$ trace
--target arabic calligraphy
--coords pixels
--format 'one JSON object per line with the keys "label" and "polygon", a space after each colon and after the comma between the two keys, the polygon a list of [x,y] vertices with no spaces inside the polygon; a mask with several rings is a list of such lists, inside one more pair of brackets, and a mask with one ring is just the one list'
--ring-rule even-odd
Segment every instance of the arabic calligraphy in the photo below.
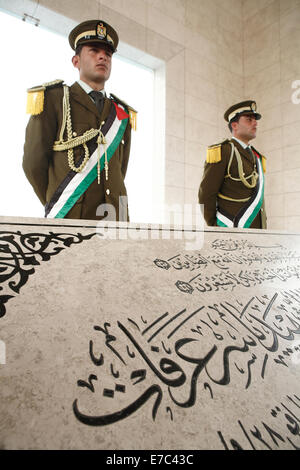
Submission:
{"label": "arabic calligraphy", "polygon": [[[300,288],[276,293],[272,296],[267,295],[250,297],[243,303],[237,301],[202,304],[190,311],[186,308],[176,312],[163,312],[148,324],[143,314],[140,323],[129,318],[127,322],[116,320],[115,325],[105,322],[103,326],[96,325],[93,330],[102,336],[94,336],[93,348],[89,347],[91,366],[87,379],[77,380],[78,387],[85,387],[87,393],[94,393],[97,386],[102,388],[102,398],[97,400],[95,407],[99,412],[85,411],[85,394],[73,401],[73,411],[76,417],[81,423],[92,426],[108,425],[124,419],[135,413],[148,402],[152,402],[152,420],[156,419],[162,407],[166,416],[174,418],[176,407],[188,408],[205,399],[214,399],[220,392],[219,388],[233,384],[240,377],[239,386],[246,390],[252,386],[253,379],[263,381],[268,377],[270,367],[289,367],[292,358],[299,349],[295,340],[300,338]],[[120,396],[120,392],[124,396],[121,401],[124,406],[113,411],[112,403],[108,408],[107,401]],[[102,382],[106,376],[110,376],[111,387],[103,387]],[[98,388],[95,394],[98,398],[101,394]],[[110,410],[101,414],[101,408]],[[94,350],[94,344],[97,344],[97,355]]]}
{"label": "arabic calligraphy", "polygon": [[260,425],[248,426],[239,419],[237,423],[239,427],[238,439],[224,437],[223,433],[219,430],[217,433],[225,450],[229,450],[231,445],[233,450],[241,450],[250,448],[254,450],[279,450],[283,443],[287,443],[291,449],[300,450],[300,397],[296,394],[291,394],[285,396],[281,403],[276,405],[271,409],[270,414],[272,418],[272,424],[261,421]]}
{"label": "arabic calligraphy", "polygon": [[54,233],[50,232],[46,234],[38,233],[31,233],[23,234],[19,231],[15,232],[5,231],[0,231],[0,318],[4,316],[6,312],[6,303],[17,294],[19,294],[20,290],[27,282],[30,276],[35,273],[36,266],[40,265],[41,262],[49,261],[52,257],[74,244],[82,243],[85,240],[91,239],[96,234],[92,233],[87,235],[66,233]]}
{"label": "arabic calligraphy", "polygon": [[[263,246],[253,244],[246,240],[229,240],[216,240],[211,243],[211,248],[205,251],[205,256],[199,251],[177,254],[165,260],[156,258],[153,262],[156,267],[166,271],[181,271],[194,272],[193,278],[185,280],[176,280],[175,285],[179,291],[187,294],[226,291],[231,291],[237,287],[253,287],[266,282],[281,282],[285,283],[290,280],[297,280],[300,276],[300,255],[297,251],[289,250],[280,245]],[[210,268],[218,268],[212,274]]]}

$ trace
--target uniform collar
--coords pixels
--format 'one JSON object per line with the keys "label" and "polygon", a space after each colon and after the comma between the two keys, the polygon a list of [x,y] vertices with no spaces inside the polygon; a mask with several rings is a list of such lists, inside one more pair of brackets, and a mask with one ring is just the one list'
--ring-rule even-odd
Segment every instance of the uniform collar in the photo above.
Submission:
{"label": "uniform collar", "polygon": [[[99,118],[99,114],[94,102],[91,96],[90,97],[78,82],[75,82],[70,88],[70,97],[75,100],[78,101],[76,102],[90,111],[98,118]],[[106,98],[104,102],[103,115],[102,117],[104,121],[107,117],[109,113],[111,105],[111,100]]]}
{"label": "uniform collar", "polygon": [[235,137],[232,137],[232,139],[236,140],[242,147],[242,148],[246,149],[247,147],[251,147],[251,146],[249,143],[248,145],[246,144],[242,141]]}
{"label": "uniform collar", "polygon": [[[82,80],[79,79],[77,82],[86,93],[88,94],[92,91],[94,91],[93,88],[90,87],[87,83]],[[104,96],[105,98],[106,94],[104,89],[102,90],[101,91],[101,92]]]}

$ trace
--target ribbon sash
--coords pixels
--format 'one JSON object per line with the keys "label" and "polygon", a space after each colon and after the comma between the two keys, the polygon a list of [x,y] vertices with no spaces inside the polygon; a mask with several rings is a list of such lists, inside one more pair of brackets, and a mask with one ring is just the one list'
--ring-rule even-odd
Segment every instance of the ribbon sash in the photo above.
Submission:
{"label": "ribbon sash", "polygon": [[248,202],[241,209],[236,216],[232,217],[230,215],[219,209],[217,211],[217,225],[223,227],[230,227],[249,228],[256,216],[260,210],[263,202],[264,196],[264,175],[262,165],[260,158],[256,155],[257,164],[259,177],[258,178],[258,183],[255,189],[253,194]]}
{"label": "ribbon sash", "polygon": [[[84,192],[85,192],[97,177],[98,150],[96,144],[94,144],[92,154],[84,168],[80,173],[75,173],[74,171],[70,171],[55,192],[45,209],[45,217],[56,218],[64,218]],[[107,158],[108,162],[112,157],[119,145],[126,129],[128,120],[128,115],[124,112],[121,117],[118,111],[118,107],[114,102],[106,123],[108,126],[104,126],[102,131],[105,136],[107,144]],[[104,167],[104,159],[105,152],[103,152],[100,161],[100,172]]]}

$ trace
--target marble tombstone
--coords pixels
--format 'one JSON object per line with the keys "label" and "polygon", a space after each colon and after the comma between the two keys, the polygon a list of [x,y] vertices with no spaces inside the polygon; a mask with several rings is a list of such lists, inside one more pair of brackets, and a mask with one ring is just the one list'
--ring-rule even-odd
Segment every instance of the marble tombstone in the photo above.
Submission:
{"label": "marble tombstone", "polygon": [[106,227],[83,221],[0,218],[0,449],[200,449],[300,449],[300,234],[271,231],[213,229],[200,231],[147,227],[138,229],[132,224]]}

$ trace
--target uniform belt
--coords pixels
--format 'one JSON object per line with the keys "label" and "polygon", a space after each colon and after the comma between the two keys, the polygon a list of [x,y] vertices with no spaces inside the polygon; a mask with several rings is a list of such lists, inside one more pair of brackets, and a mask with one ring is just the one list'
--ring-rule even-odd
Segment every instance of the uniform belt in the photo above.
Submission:
{"label": "uniform belt", "polygon": [[250,200],[250,197],[242,199],[237,199],[231,198],[227,196],[223,195],[220,193],[218,193],[218,197],[222,199],[234,202],[246,202]]}

